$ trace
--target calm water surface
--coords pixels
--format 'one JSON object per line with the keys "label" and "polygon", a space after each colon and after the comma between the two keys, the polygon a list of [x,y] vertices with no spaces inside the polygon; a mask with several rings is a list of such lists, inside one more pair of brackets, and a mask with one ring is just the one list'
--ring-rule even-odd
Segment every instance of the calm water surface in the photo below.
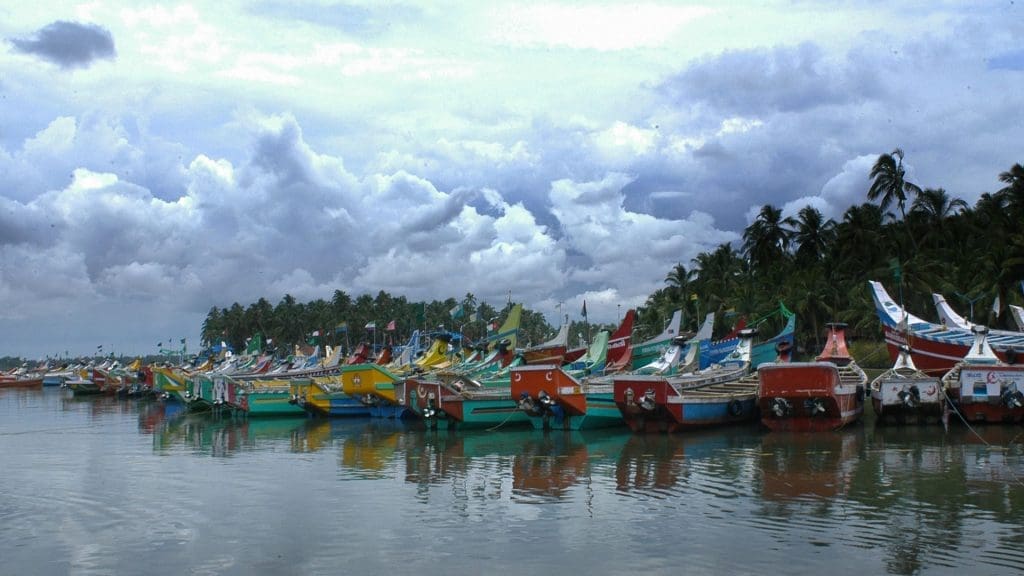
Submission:
{"label": "calm water surface", "polygon": [[691,434],[638,436],[624,431],[565,433],[502,430],[476,433],[429,433],[411,424],[365,420],[270,419],[234,422],[182,415],[158,402],[103,398],[75,399],[62,389],[0,391],[0,574],[469,574],[492,573],[567,574],[679,573],[694,574],[1016,574],[1024,570],[1024,436],[1019,426],[978,428],[983,440],[962,428],[876,428],[870,423],[819,437],[763,432],[752,426]]}

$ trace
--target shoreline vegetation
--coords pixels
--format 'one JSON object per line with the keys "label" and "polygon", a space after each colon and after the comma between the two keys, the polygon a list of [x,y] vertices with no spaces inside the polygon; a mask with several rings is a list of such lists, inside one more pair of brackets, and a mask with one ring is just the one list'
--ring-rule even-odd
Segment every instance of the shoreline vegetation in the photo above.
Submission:
{"label": "shoreline vegetation", "polygon": [[[711,311],[716,313],[715,335],[725,334],[740,317],[767,334],[781,329],[780,303],[797,314],[796,357],[807,357],[820,350],[827,321],[846,321],[853,354],[867,367],[888,367],[889,361],[867,283],[868,279],[881,279],[909,310],[932,311],[932,293],[941,293],[970,320],[993,327],[1015,329],[1005,306],[1024,303],[1024,169],[1019,162],[997,177],[1006,186],[994,192],[983,192],[973,207],[941,188],[922,188],[906,180],[902,149],[880,155],[866,179],[867,202],[849,207],[838,220],[829,219],[809,204],[792,216],[784,216],[782,208],[766,203],[743,233],[740,246],[724,243],[670,269],[660,287],[637,310],[635,341],[641,341],[660,332],[675,310],[683,310],[683,331],[696,330],[699,318]],[[245,350],[247,339],[257,334],[286,354],[296,346],[320,344],[351,346],[359,342],[401,342],[415,329],[458,330],[472,340],[485,337],[489,328],[501,322],[513,299],[495,306],[467,292],[461,299],[415,301],[383,291],[355,296],[336,289],[331,298],[301,303],[288,293],[275,306],[263,297],[252,303],[210,308],[201,329],[202,348],[225,343],[237,350]],[[525,346],[546,341],[556,330],[540,312],[523,307],[520,342]],[[586,303],[582,314],[559,307],[558,317],[577,316],[570,324],[570,339],[614,327],[586,323]],[[0,367],[22,364],[21,358],[0,357]]]}

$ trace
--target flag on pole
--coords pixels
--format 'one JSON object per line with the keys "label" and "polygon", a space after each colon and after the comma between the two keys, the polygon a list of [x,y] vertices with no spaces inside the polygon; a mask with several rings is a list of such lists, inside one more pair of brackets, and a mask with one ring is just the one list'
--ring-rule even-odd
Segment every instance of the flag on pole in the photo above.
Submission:
{"label": "flag on pole", "polygon": [[464,314],[464,309],[462,304],[458,304],[449,311],[452,318],[455,319],[461,318]]}
{"label": "flag on pole", "polygon": [[349,332],[348,331],[348,326],[347,322],[343,321],[337,325],[335,329],[335,333]]}
{"label": "flag on pole", "polygon": [[321,331],[320,330],[316,330],[311,333],[311,336],[315,337],[319,337],[321,335]]}
{"label": "flag on pole", "polygon": [[695,293],[691,293],[690,300],[692,301],[696,301],[699,299],[697,294]]}
{"label": "flag on pole", "polygon": [[479,313],[475,311],[469,315],[469,317],[468,321],[471,322],[475,322],[480,319],[479,318]]}
{"label": "flag on pole", "polygon": [[388,331],[394,331],[396,328],[396,321],[392,319],[386,326],[385,330]]}
{"label": "flag on pole", "polygon": [[364,328],[371,331],[375,330],[375,321],[371,321],[366,324]]}
{"label": "flag on pole", "polygon": [[581,315],[585,318],[587,317],[587,311],[586,302],[584,299],[583,303]]}

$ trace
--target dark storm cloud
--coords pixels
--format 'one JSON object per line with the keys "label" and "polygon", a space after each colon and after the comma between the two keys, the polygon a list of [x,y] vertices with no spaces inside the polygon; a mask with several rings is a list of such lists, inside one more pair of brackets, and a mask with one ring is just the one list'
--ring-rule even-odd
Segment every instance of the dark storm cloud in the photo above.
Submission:
{"label": "dark storm cloud", "polygon": [[822,50],[814,44],[806,43],[793,47],[785,46],[764,50],[729,51],[703,60],[665,81],[660,88],[679,103],[705,102],[717,109],[737,114],[760,114],[772,112],[802,112],[822,106],[847,104],[880,96],[881,84],[875,73],[869,68],[851,61],[832,62],[824,58]]}
{"label": "dark storm cloud", "polygon": [[114,59],[116,52],[113,37],[108,30],[98,25],[61,21],[56,21],[37,31],[33,38],[14,38],[9,40],[18,52],[37,56],[53,63],[65,69],[88,67],[96,59]]}
{"label": "dark storm cloud", "polygon": [[385,33],[397,24],[417,19],[421,16],[418,10],[409,6],[392,5],[376,10],[341,2],[325,4],[274,0],[267,0],[249,6],[252,13],[277,19],[284,18],[306,22],[325,27],[335,28],[356,36],[375,37]]}

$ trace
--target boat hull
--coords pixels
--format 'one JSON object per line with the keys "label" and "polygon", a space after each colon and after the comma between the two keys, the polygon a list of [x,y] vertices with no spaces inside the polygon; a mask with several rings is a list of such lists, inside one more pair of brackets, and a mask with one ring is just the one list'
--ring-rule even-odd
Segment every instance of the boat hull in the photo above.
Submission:
{"label": "boat hull", "polygon": [[949,374],[947,380],[951,393],[956,398],[955,407],[958,412],[967,422],[1018,423],[1024,420],[1024,366],[1016,365],[967,365],[959,366]]}
{"label": "boat hull", "polygon": [[930,378],[884,378],[872,384],[871,396],[872,406],[876,416],[876,424],[892,423],[938,423],[942,421],[945,404],[945,397],[940,379],[936,377]]}
{"label": "boat hull", "polygon": [[625,376],[614,379],[614,399],[627,425],[635,432],[668,432],[738,423],[753,420],[757,415],[756,390],[751,385],[728,391],[735,382],[725,382],[691,390],[679,390],[665,378],[637,376]]}
{"label": "boat hull", "polygon": [[528,416],[511,397],[511,389],[507,387],[484,388],[465,393],[456,393],[438,382],[415,379],[409,379],[405,387],[407,400],[406,405],[423,419],[429,429],[466,429],[519,427],[531,425]]}
{"label": "boat hull", "polygon": [[844,378],[839,367],[827,362],[812,362],[808,363],[772,364],[762,365],[758,371],[759,382],[758,405],[763,425],[774,431],[818,432],[839,429],[860,419],[863,413],[865,378],[857,378],[857,383],[851,383],[849,378]]}

